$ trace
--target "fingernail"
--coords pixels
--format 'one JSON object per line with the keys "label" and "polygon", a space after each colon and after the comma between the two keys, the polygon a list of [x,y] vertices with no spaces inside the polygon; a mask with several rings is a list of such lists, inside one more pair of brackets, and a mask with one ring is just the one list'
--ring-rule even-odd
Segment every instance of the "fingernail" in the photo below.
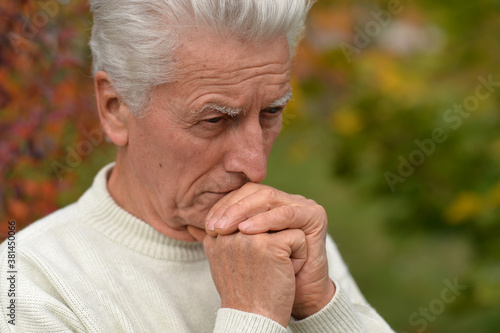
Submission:
{"label": "fingernail", "polygon": [[243,222],[238,225],[239,230],[244,231],[248,230],[250,226],[250,223],[247,221]]}
{"label": "fingernail", "polygon": [[224,216],[216,222],[214,226],[214,228],[221,229],[222,229],[226,226],[227,220],[226,216]]}
{"label": "fingernail", "polygon": [[214,226],[217,221],[217,219],[216,218],[212,218],[208,220],[207,224],[207,228],[208,230],[212,230],[212,231],[214,230]]}

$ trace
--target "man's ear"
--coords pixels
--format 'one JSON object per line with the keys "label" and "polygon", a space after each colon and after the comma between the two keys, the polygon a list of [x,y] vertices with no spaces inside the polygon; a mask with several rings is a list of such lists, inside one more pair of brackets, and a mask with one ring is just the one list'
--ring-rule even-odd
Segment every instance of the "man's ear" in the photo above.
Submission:
{"label": "man's ear", "polygon": [[97,103],[98,111],[101,123],[106,133],[112,142],[118,146],[125,146],[128,142],[128,120],[131,114],[126,104],[121,99],[116,92],[111,83],[111,80],[107,73],[103,71],[98,71],[94,77],[94,87]]}

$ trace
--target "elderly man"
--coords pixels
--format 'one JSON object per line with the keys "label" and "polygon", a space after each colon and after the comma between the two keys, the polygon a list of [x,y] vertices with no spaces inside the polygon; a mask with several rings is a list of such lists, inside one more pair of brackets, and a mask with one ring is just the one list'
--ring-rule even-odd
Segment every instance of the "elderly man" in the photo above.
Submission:
{"label": "elderly man", "polygon": [[[77,202],[35,223],[18,235],[17,261],[18,265],[14,321],[8,308],[10,300],[5,293],[10,282],[2,275],[2,328],[32,332],[327,332],[390,332],[388,325],[364,300],[327,232],[327,217],[323,208],[311,200],[259,184],[266,177],[266,164],[271,148],[281,129],[281,113],[291,96],[290,77],[291,57],[299,38],[310,3],[303,0],[90,0],[95,20],[90,44],[93,52],[95,90],[100,120],[110,140],[119,147],[116,162],[98,173],[92,186]],[[7,244],[2,244],[2,274],[7,273]]]}

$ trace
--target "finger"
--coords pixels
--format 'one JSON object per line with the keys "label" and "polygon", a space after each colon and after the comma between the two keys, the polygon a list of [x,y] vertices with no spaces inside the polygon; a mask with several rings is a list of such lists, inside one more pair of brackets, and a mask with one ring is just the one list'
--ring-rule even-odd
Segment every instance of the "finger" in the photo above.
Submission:
{"label": "finger", "polygon": [[326,222],[326,218],[322,213],[323,209],[318,206],[297,206],[283,205],[261,213],[254,215],[238,225],[238,229],[242,232],[248,234],[256,234],[271,231],[277,231],[287,229],[300,229],[304,231],[306,235],[312,234],[316,231],[320,231],[324,227],[326,227],[326,223],[318,223],[318,221],[324,218]]}
{"label": "finger", "polygon": [[234,202],[239,200],[243,197],[258,190],[261,186],[266,186],[259,183],[247,182],[242,186],[230,192],[218,201],[212,208],[207,215],[207,219],[211,218],[211,217],[215,216],[216,211],[218,210],[228,202],[230,201]]}
{"label": "finger", "polygon": [[187,228],[188,233],[192,236],[199,242],[203,243],[204,240],[207,235],[207,234],[204,230],[191,225],[188,225]]}
{"label": "finger", "polygon": [[271,235],[278,240],[275,241],[283,241],[288,248],[289,253],[288,254],[291,260],[294,271],[294,274],[297,274],[303,266],[307,259],[307,246],[306,237],[303,231],[298,229],[287,229]]}
{"label": "finger", "polygon": [[207,215],[205,222],[205,225],[207,232],[213,230],[215,223],[219,221],[226,210],[230,206],[239,201],[245,197],[258,190],[263,185],[254,183],[248,183],[240,188],[229,193],[218,201],[211,209]]}
{"label": "finger", "polygon": [[211,230],[207,228],[206,227],[205,231],[209,236],[216,237],[218,234],[219,233],[213,230]]}
{"label": "finger", "polygon": [[218,214],[222,214],[220,218],[214,225],[214,230],[219,233],[224,234],[232,233],[238,229],[238,224],[255,215],[262,212],[265,212],[281,205],[294,205],[305,204],[303,197],[289,194],[283,192],[267,186],[261,186],[255,191],[242,198],[238,201],[233,200],[220,210]]}

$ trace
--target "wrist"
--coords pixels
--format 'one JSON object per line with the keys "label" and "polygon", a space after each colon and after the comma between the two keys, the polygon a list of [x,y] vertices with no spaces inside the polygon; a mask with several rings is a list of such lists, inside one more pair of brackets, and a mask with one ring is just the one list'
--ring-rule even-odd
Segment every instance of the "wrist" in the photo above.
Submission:
{"label": "wrist", "polygon": [[223,303],[220,309],[224,309],[223,308],[236,310],[252,314],[260,315],[261,316],[266,317],[276,322],[282,326],[286,328],[291,317],[291,309],[286,310],[277,308],[271,309],[264,308],[260,307],[252,307],[247,305],[239,304],[231,304]]}
{"label": "wrist", "polygon": [[309,295],[307,301],[300,303],[295,303],[292,312],[292,316],[299,320],[304,319],[315,314],[325,307],[331,301],[334,296],[336,291],[336,287],[333,281],[329,278],[329,282],[326,288],[323,289],[323,292],[318,293],[316,296]]}

